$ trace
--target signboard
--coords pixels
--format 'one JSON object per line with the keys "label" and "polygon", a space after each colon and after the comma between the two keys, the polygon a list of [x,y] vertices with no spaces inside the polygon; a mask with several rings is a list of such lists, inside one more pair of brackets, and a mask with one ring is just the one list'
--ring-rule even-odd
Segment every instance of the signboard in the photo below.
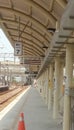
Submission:
{"label": "signboard", "polygon": [[18,42],[15,43],[14,54],[16,56],[21,56],[22,54],[22,43]]}

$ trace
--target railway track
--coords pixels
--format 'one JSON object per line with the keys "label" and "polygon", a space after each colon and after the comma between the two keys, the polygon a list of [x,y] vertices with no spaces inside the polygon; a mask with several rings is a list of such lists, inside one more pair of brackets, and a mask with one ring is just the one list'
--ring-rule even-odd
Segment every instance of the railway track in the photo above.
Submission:
{"label": "railway track", "polygon": [[13,88],[2,92],[0,92],[0,96],[4,94],[8,93],[15,90],[15,89],[19,89],[17,88]]}
{"label": "railway track", "polygon": [[13,100],[23,91],[26,89],[24,88],[20,88],[20,87],[16,89],[14,89],[12,90],[4,93],[3,91],[3,94],[0,94],[0,111],[6,106]]}

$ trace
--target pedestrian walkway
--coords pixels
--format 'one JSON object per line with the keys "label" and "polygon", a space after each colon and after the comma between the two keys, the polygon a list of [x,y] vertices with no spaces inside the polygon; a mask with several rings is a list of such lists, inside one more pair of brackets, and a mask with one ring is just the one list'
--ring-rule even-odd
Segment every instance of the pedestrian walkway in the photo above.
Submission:
{"label": "pedestrian walkway", "polygon": [[20,113],[21,109],[26,102],[30,89],[30,86],[29,88],[24,91],[24,92],[19,95],[21,96],[19,96],[7,106],[4,110],[0,112],[0,130],[14,130],[14,127],[17,121],[19,113]]}
{"label": "pedestrian walkway", "polygon": [[62,126],[63,125],[59,124],[58,120],[54,120],[52,117],[52,111],[48,111],[47,105],[45,103],[37,89],[35,88],[30,87],[26,92],[23,92],[20,96],[15,99],[15,101],[10,104],[7,108],[7,110],[5,109],[7,112],[5,115],[4,112],[5,114],[4,109],[0,114],[0,130],[18,130],[17,128],[19,120],[19,116],[20,112],[23,112],[24,114],[24,118],[25,122],[26,130],[62,130]]}
{"label": "pedestrian walkway", "polygon": [[[52,116],[52,112],[50,111],[48,111],[47,106],[44,102],[37,89],[35,88],[31,88],[29,92],[28,97],[25,104],[21,110],[21,112],[24,112],[24,117],[26,128],[26,130],[62,130],[62,125],[58,123],[58,121],[53,119]],[[17,125],[16,125],[14,130],[17,130]],[[19,119],[18,120],[19,122]]]}

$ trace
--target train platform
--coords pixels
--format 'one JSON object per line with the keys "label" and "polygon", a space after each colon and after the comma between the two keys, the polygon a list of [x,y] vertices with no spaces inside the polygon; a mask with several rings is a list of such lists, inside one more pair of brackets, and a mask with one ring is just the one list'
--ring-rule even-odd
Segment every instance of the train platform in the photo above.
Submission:
{"label": "train platform", "polygon": [[[12,108],[10,108],[12,105],[7,108],[7,112],[6,114],[2,116],[2,111],[0,114],[0,130],[18,130],[17,128],[19,120],[19,113],[22,112],[24,113],[24,120],[26,128],[26,130],[62,130],[62,125],[58,123],[58,120],[54,120],[52,117],[52,111],[48,111],[47,105],[46,105],[37,89],[32,87],[29,88],[25,91],[27,92],[24,92],[21,96],[16,99],[15,100],[12,104],[14,104]],[[15,101],[18,100],[17,102]]]}

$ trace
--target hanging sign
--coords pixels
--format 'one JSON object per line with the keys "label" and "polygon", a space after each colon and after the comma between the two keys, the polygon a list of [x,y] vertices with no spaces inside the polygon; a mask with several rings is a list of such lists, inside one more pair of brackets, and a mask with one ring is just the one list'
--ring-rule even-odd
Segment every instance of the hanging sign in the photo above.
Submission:
{"label": "hanging sign", "polygon": [[16,56],[21,56],[22,54],[22,43],[18,42],[15,43],[14,54]]}

